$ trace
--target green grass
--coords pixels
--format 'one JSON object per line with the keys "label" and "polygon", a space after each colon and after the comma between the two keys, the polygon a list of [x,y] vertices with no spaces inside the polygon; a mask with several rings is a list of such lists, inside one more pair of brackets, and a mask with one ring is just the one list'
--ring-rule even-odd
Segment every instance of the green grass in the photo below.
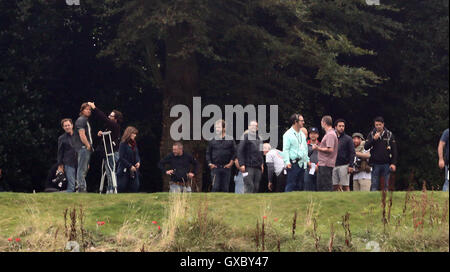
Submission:
{"label": "green grass", "polygon": [[[405,215],[403,211],[406,192],[394,192],[390,223],[384,225],[382,219],[381,192],[375,192],[319,192],[293,192],[295,193],[242,195],[218,193],[205,193],[184,194],[177,199],[167,193],[141,194],[122,194],[116,195],[45,193],[38,194],[0,193],[0,251],[63,251],[67,241],[64,217],[64,209],[82,208],[84,214],[83,227],[85,231],[84,241],[80,238],[79,223],[77,241],[83,244],[82,249],[86,251],[138,251],[142,249],[152,251],[261,251],[262,236],[258,236],[259,248],[256,242],[256,225],[258,220],[259,228],[265,215],[265,251],[278,251],[278,242],[282,251],[328,251],[332,224],[335,232],[332,251],[367,251],[366,244],[370,241],[378,242],[382,251],[449,251],[448,192],[414,192],[410,194]],[[342,220],[347,211],[351,215],[349,220],[351,235],[347,245]],[[294,211],[297,211],[296,234],[292,236]],[[423,215],[423,224],[416,227],[413,222],[413,213],[417,216],[416,224]],[[10,237],[20,237],[22,242],[7,242]],[[96,221],[105,221],[105,225],[97,226]],[[313,218],[318,224],[314,231]],[[161,225],[162,232],[157,230],[157,225]],[[71,222],[68,215],[66,226]],[[318,244],[314,237],[320,237]],[[175,214],[176,208],[181,212]]]}

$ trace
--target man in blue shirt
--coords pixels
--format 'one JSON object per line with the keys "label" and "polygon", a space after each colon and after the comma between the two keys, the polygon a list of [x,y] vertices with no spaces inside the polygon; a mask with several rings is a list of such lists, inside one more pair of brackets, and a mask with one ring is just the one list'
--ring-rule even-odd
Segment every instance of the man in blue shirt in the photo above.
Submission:
{"label": "man in blue shirt", "polygon": [[290,119],[291,127],[283,136],[283,150],[284,160],[287,171],[287,178],[285,191],[290,192],[296,190],[302,191],[304,188],[304,180],[305,170],[309,161],[307,143],[305,134],[301,130],[301,122],[304,121],[302,116],[298,114],[293,114]]}

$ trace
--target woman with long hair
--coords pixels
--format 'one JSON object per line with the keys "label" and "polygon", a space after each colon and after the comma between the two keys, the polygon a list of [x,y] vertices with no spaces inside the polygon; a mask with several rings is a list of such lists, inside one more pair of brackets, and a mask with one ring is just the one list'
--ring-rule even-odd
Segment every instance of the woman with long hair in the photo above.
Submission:
{"label": "woman with long hair", "polygon": [[136,138],[138,131],[135,127],[129,126],[125,130],[120,142],[119,149],[119,160],[117,176],[118,178],[118,190],[120,193],[131,192],[138,192],[140,183],[139,181],[139,177],[140,159],[138,149],[136,142]]}

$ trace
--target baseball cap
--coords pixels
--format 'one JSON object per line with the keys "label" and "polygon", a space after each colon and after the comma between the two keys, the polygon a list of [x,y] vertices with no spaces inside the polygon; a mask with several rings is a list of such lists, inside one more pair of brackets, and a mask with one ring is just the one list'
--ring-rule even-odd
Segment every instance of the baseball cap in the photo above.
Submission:
{"label": "baseball cap", "polygon": [[364,136],[360,133],[353,133],[352,136],[352,138],[357,137],[362,138],[360,139],[364,140]]}
{"label": "baseball cap", "polygon": [[318,128],[314,127],[311,127],[309,131],[309,133],[319,133],[319,132]]}

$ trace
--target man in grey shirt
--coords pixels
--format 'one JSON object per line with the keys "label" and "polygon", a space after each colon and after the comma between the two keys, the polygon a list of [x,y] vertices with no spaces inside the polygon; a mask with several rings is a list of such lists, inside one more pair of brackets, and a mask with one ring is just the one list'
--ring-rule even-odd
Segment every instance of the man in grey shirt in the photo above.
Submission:
{"label": "man in grey shirt", "polygon": [[77,180],[79,187],[79,192],[87,192],[86,177],[89,163],[91,155],[93,152],[91,131],[91,127],[89,123],[88,119],[91,114],[91,108],[87,102],[81,105],[80,113],[80,117],[76,120],[75,124],[75,128],[74,147],[78,154],[78,158]]}

